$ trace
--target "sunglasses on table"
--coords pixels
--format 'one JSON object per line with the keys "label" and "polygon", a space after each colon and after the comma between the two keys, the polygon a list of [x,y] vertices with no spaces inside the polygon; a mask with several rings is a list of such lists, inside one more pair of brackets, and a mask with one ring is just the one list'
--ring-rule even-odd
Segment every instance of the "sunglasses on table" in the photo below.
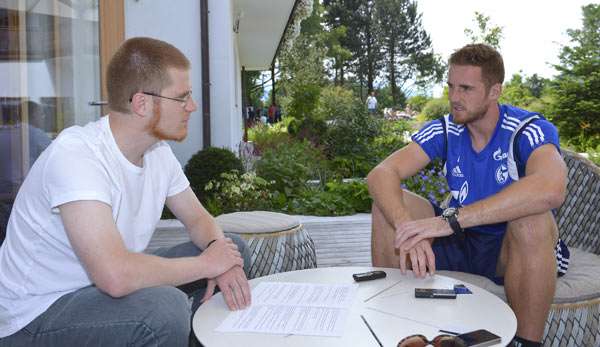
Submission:
{"label": "sunglasses on table", "polygon": [[466,343],[460,338],[456,336],[448,335],[439,335],[432,339],[434,340],[429,341],[424,335],[416,334],[407,337],[403,339],[398,343],[397,347],[424,347],[428,346],[439,347],[467,347]]}

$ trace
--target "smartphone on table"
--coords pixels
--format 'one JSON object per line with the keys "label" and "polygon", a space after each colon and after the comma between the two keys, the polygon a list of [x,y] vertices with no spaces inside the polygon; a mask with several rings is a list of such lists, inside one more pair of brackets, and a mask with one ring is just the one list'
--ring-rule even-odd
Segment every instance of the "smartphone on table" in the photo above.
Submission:
{"label": "smartphone on table", "polygon": [[377,271],[372,271],[361,273],[359,273],[353,274],[353,277],[356,282],[359,282],[373,280],[377,279],[384,278],[386,277],[386,273],[384,271],[376,270]]}
{"label": "smartphone on table", "polygon": [[423,288],[415,288],[415,298],[424,298],[447,299],[456,299],[456,292],[452,289],[443,289]]}
{"label": "smartphone on table", "polygon": [[489,331],[484,329],[480,329],[474,331],[458,335],[458,337],[462,339],[466,344],[466,346],[473,347],[483,347],[492,345],[497,344],[501,342],[501,336],[496,335]]}

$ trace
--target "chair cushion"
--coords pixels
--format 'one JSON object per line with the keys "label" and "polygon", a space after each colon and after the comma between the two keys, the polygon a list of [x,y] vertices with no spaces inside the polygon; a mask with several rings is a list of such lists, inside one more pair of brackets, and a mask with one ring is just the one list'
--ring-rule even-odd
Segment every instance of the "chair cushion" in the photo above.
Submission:
{"label": "chair cushion", "polygon": [[266,211],[252,211],[250,212],[238,212],[220,215],[221,216],[216,217],[216,221],[225,232],[231,232],[239,234],[254,233],[270,233],[288,230],[296,227],[300,225],[299,219],[285,214]]}
{"label": "chair cushion", "polygon": [[[570,248],[571,255],[569,268],[566,274],[562,277],[558,278],[554,300],[554,304],[573,303],[598,298],[600,297],[600,256],[582,250],[577,248]],[[447,271],[437,271],[438,274],[458,279],[467,283],[470,283],[489,291],[506,301],[506,296],[504,292],[504,287],[497,285],[487,278],[480,276],[461,272]]]}

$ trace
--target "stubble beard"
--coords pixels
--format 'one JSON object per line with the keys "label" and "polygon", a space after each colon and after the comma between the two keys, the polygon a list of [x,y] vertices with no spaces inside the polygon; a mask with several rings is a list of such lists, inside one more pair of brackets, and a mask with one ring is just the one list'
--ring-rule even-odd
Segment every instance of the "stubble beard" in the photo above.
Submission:
{"label": "stubble beard", "polygon": [[[479,108],[473,111],[468,111],[470,110],[463,109],[464,116],[457,119],[455,113],[453,118],[453,122],[457,124],[467,125],[468,124],[480,120],[484,117],[487,112],[489,105],[486,104]],[[453,109],[452,104],[450,109]]]}
{"label": "stubble beard", "polygon": [[180,142],[184,140],[187,136],[187,128],[182,134],[178,135],[169,134],[160,128],[159,124],[162,116],[160,105],[156,102],[154,106],[155,111],[154,116],[149,126],[150,128],[151,134],[155,137],[160,140],[170,140]]}

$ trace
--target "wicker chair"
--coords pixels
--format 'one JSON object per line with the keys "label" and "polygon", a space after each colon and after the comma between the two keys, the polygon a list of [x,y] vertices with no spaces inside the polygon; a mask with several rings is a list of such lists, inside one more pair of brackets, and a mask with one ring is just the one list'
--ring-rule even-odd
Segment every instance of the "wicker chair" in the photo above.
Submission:
{"label": "wicker chair", "polygon": [[[567,196],[562,206],[558,209],[556,217],[561,237],[570,248],[600,255],[600,169],[587,159],[573,152],[563,149],[562,153],[568,168]],[[584,300],[573,302],[554,303],[550,314],[547,320],[544,344],[551,346],[563,346],[572,345],[576,342],[581,342],[580,346],[600,346],[600,292],[597,292],[595,297],[591,297]],[[600,277],[590,278],[598,284]],[[600,268],[600,256],[596,265]]]}
{"label": "wicker chair", "polygon": [[[554,302],[547,320],[543,342],[544,346],[600,346],[600,169],[587,159],[571,151],[563,149],[562,154],[568,169],[567,195],[564,204],[557,210],[556,219],[561,237],[571,250],[571,260],[567,274],[558,279]],[[440,271],[440,274],[460,279],[488,290],[505,300],[504,288],[483,277],[459,272]]]}

